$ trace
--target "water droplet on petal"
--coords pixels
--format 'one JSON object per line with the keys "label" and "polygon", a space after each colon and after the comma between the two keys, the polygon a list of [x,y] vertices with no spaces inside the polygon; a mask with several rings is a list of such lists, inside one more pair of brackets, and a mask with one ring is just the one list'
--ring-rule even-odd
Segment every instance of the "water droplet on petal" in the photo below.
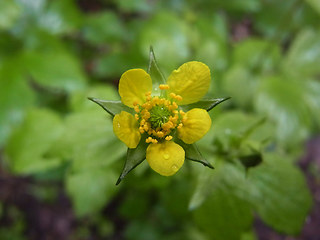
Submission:
{"label": "water droplet on petal", "polygon": [[168,160],[170,156],[169,157],[169,153],[168,155],[167,153],[163,155],[164,159],[167,160]]}
{"label": "water droplet on petal", "polygon": [[178,166],[174,164],[174,165],[171,166],[171,169],[176,172],[177,170],[178,172]]}
{"label": "water droplet on petal", "polygon": [[117,127],[120,128],[120,123],[117,123]]}

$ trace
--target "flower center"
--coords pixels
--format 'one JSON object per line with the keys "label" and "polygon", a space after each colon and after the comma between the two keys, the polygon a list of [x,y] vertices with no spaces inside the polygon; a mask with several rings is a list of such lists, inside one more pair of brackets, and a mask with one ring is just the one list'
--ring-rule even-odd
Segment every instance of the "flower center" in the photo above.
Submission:
{"label": "flower center", "polygon": [[167,123],[170,117],[171,115],[172,117],[172,113],[166,106],[162,105],[156,105],[148,112],[150,112],[150,116],[149,121],[153,129],[161,128],[163,124]]}
{"label": "flower center", "polygon": [[[139,123],[139,130],[141,134],[146,133],[150,136],[146,140],[147,143],[156,143],[165,140],[169,141],[173,138],[170,134],[174,129],[182,127],[182,119],[185,114],[182,110],[178,111],[178,105],[175,101],[181,101],[182,97],[171,92],[169,99],[164,98],[160,98],[157,96],[152,97],[149,91],[146,95],[146,102],[141,105],[134,103],[134,109],[136,112],[135,117]],[[170,89],[168,85],[161,85],[158,87],[162,90]]]}

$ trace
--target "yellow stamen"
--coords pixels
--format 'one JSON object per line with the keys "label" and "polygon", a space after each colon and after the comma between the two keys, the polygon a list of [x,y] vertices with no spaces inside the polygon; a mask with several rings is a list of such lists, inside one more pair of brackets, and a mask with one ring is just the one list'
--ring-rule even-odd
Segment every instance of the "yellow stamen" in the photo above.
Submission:
{"label": "yellow stamen", "polygon": [[164,134],[162,131],[158,131],[157,134],[158,137],[161,138],[165,135]]}
{"label": "yellow stamen", "polygon": [[134,106],[134,108],[135,112],[139,113],[140,111],[140,109],[138,105]]}
{"label": "yellow stamen", "polygon": [[176,94],[174,93],[170,93],[170,97],[174,99],[176,96]]}
{"label": "yellow stamen", "polygon": [[169,141],[172,140],[173,137],[170,135],[166,137],[165,140]]}
{"label": "yellow stamen", "polygon": [[181,101],[183,99],[180,95],[176,95],[175,99],[178,101]]}
{"label": "yellow stamen", "polygon": [[139,127],[139,131],[142,135],[144,133],[144,129],[141,127]]}
{"label": "yellow stamen", "polygon": [[149,137],[146,139],[146,143],[151,143],[155,144],[159,142],[157,140],[152,138],[153,137]]}
{"label": "yellow stamen", "polygon": [[143,116],[143,118],[147,120],[148,119],[149,119],[151,115],[150,116],[150,112],[146,111]]}
{"label": "yellow stamen", "polygon": [[160,84],[159,87],[161,90],[168,90],[169,89],[169,85],[165,84]]}

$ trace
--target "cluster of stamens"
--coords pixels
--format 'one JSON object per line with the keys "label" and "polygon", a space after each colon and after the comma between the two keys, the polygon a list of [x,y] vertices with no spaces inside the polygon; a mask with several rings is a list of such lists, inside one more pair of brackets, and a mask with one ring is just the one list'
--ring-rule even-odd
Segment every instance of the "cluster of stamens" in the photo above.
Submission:
{"label": "cluster of stamens", "polygon": [[[171,135],[174,130],[183,126],[182,120],[185,114],[183,111],[178,109],[177,101],[181,101],[182,97],[173,93],[170,93],[170,99],[162,98],[158,96],[151,97],[151,92],[146,92],[146,102],[141,105],[134,103],[135,117],[139,124],[139,130],[141,134],[146,133],[150,136],[146,140],[147,143],[157,143],[164,140],[168,141],[172,140],[173,136]],[[168,85],[161,84],[159,88],[163,91],[170,89]]]}

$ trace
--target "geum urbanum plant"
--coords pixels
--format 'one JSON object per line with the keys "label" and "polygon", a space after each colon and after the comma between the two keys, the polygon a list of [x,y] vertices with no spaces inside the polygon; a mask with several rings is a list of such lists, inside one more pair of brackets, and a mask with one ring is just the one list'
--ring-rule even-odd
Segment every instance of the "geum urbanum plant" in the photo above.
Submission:
{"label": "geum urbanum plant", "polygon": [[98,104],[113,116],[113,131],[118,138],[127,145],[128,149],[127,154],[127,159],[123,170],[117,182],[118,185],[125,175],[146,159],[152,169],[163,176],[170,176],[175,174],[182,166],[185,159],[199,162],[206,166],[213,168],[211,164],[203,158],[198,149],[194,143],[203,137],[209,130],[211,126],[211,119],[208,113],[211,109],[229,98],[215,99],[205,99],[201,100],[207,92],[209,88],[211,80],[210,69],[204,63],[193,61],[185,63],[176,70],[173,71],[166,81],[157,64],[151,47],[148,72],[142,69],[132,69],[125,72],[121,77],[119,83],[119,93],[122,101],[109,101],[92,98],[88,98]]}

